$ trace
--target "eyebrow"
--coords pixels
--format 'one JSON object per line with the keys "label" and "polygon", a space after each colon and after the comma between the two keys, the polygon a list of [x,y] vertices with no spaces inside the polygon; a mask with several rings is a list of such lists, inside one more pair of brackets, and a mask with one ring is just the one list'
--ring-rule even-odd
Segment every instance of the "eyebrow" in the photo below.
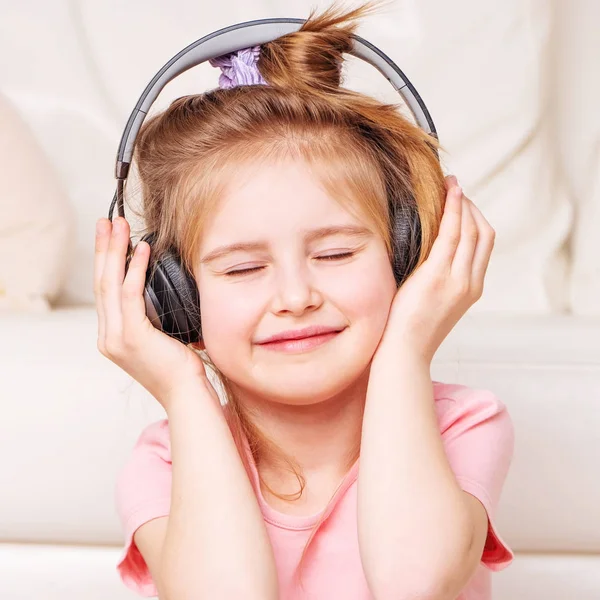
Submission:
{"label": "eyebrow", "polygon": [[[308,231],[304,236],[305,242],[312,242],[333,235],[345,235],[353,237],[362,238],[372,235],[372,231],[369,228],[361,226],[348,225],[346,226],[332,226],[324,227]],[[204,256],[200,261],[203,265],[234,252],[265,250],[269,245],[265,242],[245,242],[219,246]]]}

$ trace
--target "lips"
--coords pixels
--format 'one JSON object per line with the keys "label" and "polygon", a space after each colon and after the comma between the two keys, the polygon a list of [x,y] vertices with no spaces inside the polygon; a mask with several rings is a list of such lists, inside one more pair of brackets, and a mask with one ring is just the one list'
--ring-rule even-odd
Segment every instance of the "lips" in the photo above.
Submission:
{"label": "lips", "polygon": [[265,344],[289,340],[298,340],[341,331],[344,327],[318,326],[311,326],[302,329],[292,330],[281,332],[259,341],[258,344]]}

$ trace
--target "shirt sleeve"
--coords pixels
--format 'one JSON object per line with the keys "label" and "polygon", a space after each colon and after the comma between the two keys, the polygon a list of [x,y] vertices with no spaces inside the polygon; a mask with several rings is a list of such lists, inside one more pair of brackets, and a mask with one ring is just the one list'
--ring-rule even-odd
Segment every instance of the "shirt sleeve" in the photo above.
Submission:
{"label": "shirt sleeve", "polygon": [[134,532],[143,524],[155,518],[167,516],[170,510],[172,473],[168,423],[166,419],[151,424],[142,431],[127,461],[119,473],[115,490],[116,506],[121,523],[125,539],[124,549],[117,563],[117,571],[126,587],[143,596],[158,596],[158,592],[145,562],[133,539]]}
{"label": "shirt sleeve", "polygon": [[498,571],[508,566],[514,558],[513,552],[499,534],[495,522],[495,513],[512,458],[514,447],[514,432],[511,418],[504,404],[487,390],[475,389],[456,384],[441,384],[434,381],[434,392],[442,439],[449,463],[461,488],[477,498],[485,508],[488,516],[488,532],[481,560],[486,567],[493,571]]}

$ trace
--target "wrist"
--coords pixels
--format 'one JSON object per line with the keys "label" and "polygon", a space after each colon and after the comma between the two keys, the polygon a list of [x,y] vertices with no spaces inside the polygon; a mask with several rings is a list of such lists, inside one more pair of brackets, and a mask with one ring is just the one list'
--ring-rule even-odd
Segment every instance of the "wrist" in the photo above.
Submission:
{"label": "wrist", "polygon": [[201,404],[221,407],[221,403],[214,389],[207,378],[201,378],[190,381],[184,381],[170,388],[159,400],[168,415],[173,412],[181,410],[186,410],[188,406]]}
{"label": "wrist", "polygon": [[402,368],[406,367],[412,370],[417,369],[423,369],[430,370],[432,359],[424,349],[418,344],[411,343],[407,339],[399,340],[394,340],[388,339],[381,342],[373,359],[374,364],[388,365],[394,369]]}

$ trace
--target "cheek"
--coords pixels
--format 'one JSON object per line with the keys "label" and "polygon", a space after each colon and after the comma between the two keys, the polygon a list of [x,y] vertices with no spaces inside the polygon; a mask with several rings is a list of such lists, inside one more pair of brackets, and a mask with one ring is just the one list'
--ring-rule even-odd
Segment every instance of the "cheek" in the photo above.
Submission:
{"label": "cheek", "polygon": [[215,362],[225,360],[235,347],[239,347],[241,341],[250,340],[260,315],[248,294],[236,293],[234,285],[216,285],[212,283],[204,286],[201,280],[199,285],[202,327],[204,342],[208,353]]}
{"label": "cheek", "polygon": [[396,289],[396,285],[392,270],[386,256],[375,255],[372,260],[358,261],[354,269],[335,282],[337,288],[335,293],[338,301],[351,322],[358,323],[367,323],[371,327],[383,331]]}
{"label": "cheek", "polygon": [[373,270],[365,274],[364,285],[356,286],[354,297],[354,306],[356,313],[354,317],[355,333],[360,337],[360,344],[356,350],[358,359],[361,365],[371,360],[380,342],[385,331],[392,302],[397,289],[391,268],[387,272],[384,268],[376,276]]}

